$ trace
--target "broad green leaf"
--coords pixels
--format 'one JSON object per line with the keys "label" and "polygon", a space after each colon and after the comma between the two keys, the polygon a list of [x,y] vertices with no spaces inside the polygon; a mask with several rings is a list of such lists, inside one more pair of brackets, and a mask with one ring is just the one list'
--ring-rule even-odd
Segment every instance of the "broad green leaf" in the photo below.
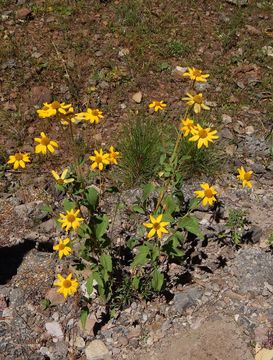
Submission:
{"label": "broad green leaf", "polygon": [[41,208],[41,211],[47,214],[52,214],[53,212],[53,210],[51,206],[47,204],[43,204]]}
{"label": "broad green leaf", "polygon": [[94,280],[97,282],[98,286],[99,286],[103,287],[104,285],[103,281],[99,273],[98,272],[94,272],[93,275]]}
{"label": "broad green leaf", "polygon": [[147,258],[150,250],[149,249],[146,245],[143,245],[139,247],[138,252],[133,261],[131,265],[133,267],[135,267],[139,265],[143,265],[147,263],[148,259]]}
{"label": "broad green leaf", "polygon": [[146,201],[151,193],[152,193],[155,187],[154,184],[150,183],[149,183],[143,186],[143,200]]}
{"label": "broad green leaf", "polygon": [[103,267],[106,271],[110,273],[111,271],[112,273],[112,259],[110,255],[101,255],[100,258],[100,262]]}
{"label": "broad green leaf", "polygon": [[172,195],[169,195],[165,198],[163,206],[164,207],[165,213],[171,214],[175,211],[178,211],[179,209],[179,205],[177,199],[177,198]]}
{"label": "broad green leaf", "polygon": [[75,209],[76,207],[76,203],[67,199],[64,199],[63,204],[64,210],[67,211],[72,210],[70,209]]}
{"label": "broad green leaf", "polygon": [[85,196],[86,204],[90,211],[95,211],[98,205],[99,197],[99,195],[97,191],[94,187],[89,187],[85,193]]}
{"label": "broad green leaf", "polygon": [[89,309],[87,307],[83,307],[81,310],[80,315],[80,320],[82,328],[85,329],[86,322],[89,314]]}
{"label": "broad green leaf", "polygon": [[160,161],[159,159],[160,165],[163,165],[166,159],[166,153],[163,153],[160,157]]}
{"label": "broad green leaf", "polygon": [[204,236],[200,229],[199,224],[199,223],[196,217],[189,215],[186,216],[179,219],[177,224],[178,226],[178,227],[186,229],[189,232],[195,235],[202,240],[204,239]]}
{"label": "broad green leaf", "polygon": [[95,225],[95,234],[97,239],[99,239],[103,237],[107,231],[109,223],[109,221],[108,216],[104,214],[100,220],[101,220],[101,222]]}
{"label": "broad green leaf", "polygon": [[180,249],[178,248],[181,244],[181,237],[182,239],[184,238],[182,234],[177,232],[177,233],[169,238],[166,244],[164,244],[163,249],[169,256],[173,256],[180,257],[184,256],[184,252]]}
{"label": "broad green leaf", "polygon": [[132,208],[134,212],[138,213],[145,214],[145,212],[143,208],[137,205],[134,205]]}
{"label": "broad green leaf", "polygon": [[164,282],[164,275],[160,272],[158,270],[154,270],[153,272],[151,284],[153,289],[158,292],[161,290]]}

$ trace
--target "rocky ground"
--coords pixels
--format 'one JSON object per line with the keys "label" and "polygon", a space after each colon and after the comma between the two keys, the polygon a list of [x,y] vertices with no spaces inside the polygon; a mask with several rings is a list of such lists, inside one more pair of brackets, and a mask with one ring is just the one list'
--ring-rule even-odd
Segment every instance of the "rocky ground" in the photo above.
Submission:
{"label": "rocky ground", "polygon": [[[0,287],[0,359],[101,360],[119,359],[140,360],[152,359],[189,360],[272,360],[273,356],[273,259],[268,240],[273,231],[272,84],[272,3],[268,1],[198,1],[180,2],[147,1],[137,8],[129,1],[69,1],[33,2],[0,0],[1,18],[0,30],[3,41],[0,51],[1,64],[0,85]],[[35,115],[35,107],[57,98],[75,103],[78,110],[87,104],[103,108],[106,116],[96,135],[86,128],[84,141],[91,139],[90,147],[108,143],[132,110],[137,111],[155,98],[166,99],[170,109],[165,119],[176,124],[182,108],[181,96],[186,89],[179,66],[193,65],[204,68],[212,74],[209,86],[201,87],[200,91],[207,90],[211,108],[211,120],[221,135],[220,144],[223,154],[223,167],[218,170],[216,176],[187,179],[183,188],[189,197],[202,181],[214,181],[219,197],[218,208],[210,212],[199,208],[196,213],[207,239],[185,244],[186,258],[182,265],[171,264],[169,272],[176,280],[168,294],[164,294],[150,302],[134,301],[114,319],[105,319],[105,307],[95,300],[84,330],[79,324],[80,295],[65,302],[53,288],[56,271],[62,270],[51,247],[58,234],[54,220],[42,210],[45,202],[49,202],[57,208],[60,200],[47,177],[48,168],[62,166],[70,159],[70,152],[33,165],[32,173],[3,172],[2,167],[8,154],[20,148],[25,151],[33,151],[33,137],[44,127],[55,134],[62,145],[60,127],[43,123]],[[242,243],[236,247],[226,224],[230,209],[244,209],[248,222],[242,229]],[[253,190],[245,190],[237,183],[235,171],[241,164],[254,170]],[[128,227],[128,218],[121,211],[116,220],[115,238],[124,236],[118,229],[119,225]],[[122,201],[129,206],[139,189],[122,191]],[[103,205],[108,213],[110,209],[107,200]],[[64,267],[70,267],[69,262],[64,261]]]}

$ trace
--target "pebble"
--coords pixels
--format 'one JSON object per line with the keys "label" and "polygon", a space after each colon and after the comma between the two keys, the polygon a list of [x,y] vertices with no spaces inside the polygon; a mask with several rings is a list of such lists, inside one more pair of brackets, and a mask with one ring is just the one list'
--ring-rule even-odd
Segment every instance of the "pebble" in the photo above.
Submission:
{"label": "pebble", "polygon": [[17,10],[15,15],[16,19],[20,19],[22,20],[28,18],[32,13],[32,11],[30,9],[26,8],[22,8],[18,10]]}
{"label": "pebble", "polygon": [[111,360],[110,352],[108,350],[104,343],[100,340],[93,340],[85,349],[86,360]]}
{"label": "pebble", "polygon": [[120,345],[123,346],[127,346],[129,342],[128,338],[125,336],[119,336],[117,340]]}
{"label": "pebble", "polygon": [[142,99],[142,93],[143,92],[140,91],[136,92],[134,95],[133,93],[132,100],[133,100],[137,103],[141,103]]}
{"label": "pebble", "polygon": [[85,347],[85,342],[83,338],[79,336],[77,336],[75,340],[75,341],[74,345],[78,348],[81,349]]}
{"label": "pebble", "polygon": [[48,322],[45,324],[45,328],[46,328],[48,334],[57,339],[63,339],[64,336],[63,331],[59,322],[54,321],[52,322]]}

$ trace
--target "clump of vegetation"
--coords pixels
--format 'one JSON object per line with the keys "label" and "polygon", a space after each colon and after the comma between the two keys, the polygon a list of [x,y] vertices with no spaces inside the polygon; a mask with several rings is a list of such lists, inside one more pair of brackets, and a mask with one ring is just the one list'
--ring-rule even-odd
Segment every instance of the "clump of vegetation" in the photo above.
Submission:
{"label": "clump of vegetation", "polygon": [[242,235],[243,237],[244,225],[248,223],[247,222],[246,215],[244,211],[240,209],[230,209],[226,223],[226,227],[230,229],[231,231],[231,235],[232,239],[237,246],[241,243]]}

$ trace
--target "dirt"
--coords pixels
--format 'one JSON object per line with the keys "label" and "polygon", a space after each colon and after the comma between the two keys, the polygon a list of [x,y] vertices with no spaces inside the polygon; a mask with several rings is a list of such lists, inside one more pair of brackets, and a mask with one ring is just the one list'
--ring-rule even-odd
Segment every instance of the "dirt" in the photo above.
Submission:
{"label": "dirt", "polygon": [[166,360],[164,359],[174,360],[253,360],[254,358],[249,347],[246,345],[245,336],[241,328],[236,324],[234,319],[228,318],[221,319],[219,315],[215,315],[215,319],[207,319],[205,323],[199,328],[195,330],[181,332],[175,336],[169,337],[168,336],[153,350],[148,350],[148,353],[143,354],[131,357],[130,360]]}

